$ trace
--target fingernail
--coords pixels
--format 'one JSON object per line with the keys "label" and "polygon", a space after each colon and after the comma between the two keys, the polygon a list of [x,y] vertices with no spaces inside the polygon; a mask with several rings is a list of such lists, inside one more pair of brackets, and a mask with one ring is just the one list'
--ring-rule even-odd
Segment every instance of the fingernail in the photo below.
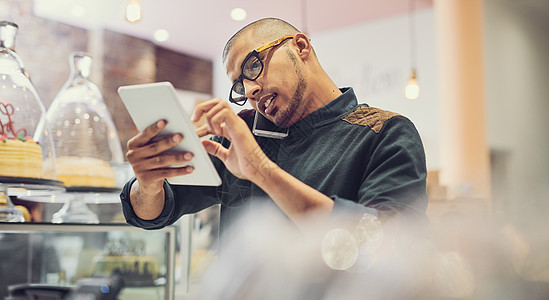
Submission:
{"label": "fingernail", "polygon": [[158,122],[157,120],[156,126],[159,128],[161,128],[165,126],[165,121],[163,120],[159,120]]}
{"label": "fingernail", "polygon": [[184,159],[189,160],[191,160],[193,158],[193,154],[191,153],[185,153],[184,155]]}
{"label": "fingernail", "polygon": [[187,172],[191,172],[195,169],[191,166],[187,166],[186,169]]}
{"label": "fingernail", "polygon": [[175,134],[172,138],[173,142],[179,143],[181,140],[181,135],[179,134]]}

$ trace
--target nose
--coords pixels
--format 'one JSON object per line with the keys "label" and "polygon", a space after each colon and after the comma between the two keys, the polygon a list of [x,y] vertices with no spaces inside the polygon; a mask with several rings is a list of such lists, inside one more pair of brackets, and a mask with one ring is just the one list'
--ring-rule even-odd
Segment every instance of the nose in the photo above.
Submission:
{"label": "nose", "polygon": [[245,91],[246,97],[251,101],[256,101],[255,96],[258,95],[262,88],[260,83],[256,80],[253,80],[243,79],[243,83]]}

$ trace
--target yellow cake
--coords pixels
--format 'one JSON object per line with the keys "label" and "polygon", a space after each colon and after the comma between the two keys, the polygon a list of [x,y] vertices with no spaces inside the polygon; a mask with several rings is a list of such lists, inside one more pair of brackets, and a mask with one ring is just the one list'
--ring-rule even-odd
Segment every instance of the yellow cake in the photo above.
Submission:
{"label": "yellow cake", "polygon": [[56,158],[56,166],[57,180],[64,182],[65,186],[75,186],[98,187],[115,187],[115,176],[110,164],[102,160],[96,158],[67,156]]}
{"label": "yellow cake", "polygon": [[40,145],[29,138],[10,138],[0,137],[0,176],[19,177],[42,178],[44,177],[43,169],[42,150]]}

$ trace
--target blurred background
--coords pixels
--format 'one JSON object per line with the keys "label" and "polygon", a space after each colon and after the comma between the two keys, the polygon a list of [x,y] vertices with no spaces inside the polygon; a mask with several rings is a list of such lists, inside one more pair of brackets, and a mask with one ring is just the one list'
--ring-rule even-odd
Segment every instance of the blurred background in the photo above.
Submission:
{"label": "blurred background", "polygon": [[[538,265],[533,276],[543,281],[549,281],[549,272],[540,266],[549,266],[549,139],[549,118],[545,117],[549,109],[549,2],[545,0],[339,0],[285,0],[275,1],[211,0],[197,1],[174,0],[0,0],[0,19],[19,24],[16,48],[47,109],[69,74],[68,56],[72,51],[87,51],[95,60],[90,78],[101,90],[118,132],[124,153],[127,140],[137,132],[116,91],[121,85],[170,80],[182,93],[190,93],[200,98],[215,97],[226,99],[230,85],[220,58],[224,44],[231,35],[244,25],[262,17],[278,17],[288,21],[309,35],[322,65],[339,86],[353,86],[360,102],[404,114],[415,123],[422,137],[427,155],[429,204],[428,212],[433,223],[455,221],[455,214],[504,228],[511,226],[512,236],[528,245],[524,266]],[[419,88],[418,97],[406,97],[405,89],[413,72]]]}
{"label": "blurred background", "polygon": [[[226,99],[230,87],[220,57],[225,42],[237,30],[251,21],[268,16],[283,18],[309,34],[322,64],[338,85],[355,87],[359,101],[406,115],[416,124],[424,142],[430,176],[431,211],[439,206],[437,200],[463,199],[459,204],[472,204],[527,224],[546,217],[549,198],[549,137],[545,130],[549,125],[545,114],[549,109],[547,85],[549,39],[546,33],[549,21],[549,2],[541,0],[487,0],[481,1],[421,0],[361,1],[289,0],[272,2],[233,0],[229,1],[139,0],[0,0],[0,18],[20,25],[15,46],[47,109],[69,73],[68,56],[73,51],[88,51],[94,60],[90,78],[101,90],[118,131],[124,153],[126,141],[137,132],[116,91],[120,85],[168,80],[181,90],[205,98],[212,96]],[[420,93],[415,100],[406,99],[404,92],[412,70],[416,71]],[[131,23],[126,13],[137,4],[139,13]]]}

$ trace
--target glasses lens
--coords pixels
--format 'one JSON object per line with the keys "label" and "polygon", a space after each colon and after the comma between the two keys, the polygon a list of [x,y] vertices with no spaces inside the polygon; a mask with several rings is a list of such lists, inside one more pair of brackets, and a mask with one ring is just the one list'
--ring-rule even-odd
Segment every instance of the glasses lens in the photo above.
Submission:
{"label": "glasses lens", "polygon": [[259,76],[261,73],[263,69],[263,64],[261,60],[256,56],[252,56],[248,58],[248,59],[245,63],[242,69],[243,75],[246,79],[251,80],[256,80]]}
{"label": "glasses lens", "polygon": [[246,102],[247,99],[245,95],[245,90],[243,85],[241,81],[238,81],[233,84],[231,91],[230,98],[231,102],[242,105]]}

